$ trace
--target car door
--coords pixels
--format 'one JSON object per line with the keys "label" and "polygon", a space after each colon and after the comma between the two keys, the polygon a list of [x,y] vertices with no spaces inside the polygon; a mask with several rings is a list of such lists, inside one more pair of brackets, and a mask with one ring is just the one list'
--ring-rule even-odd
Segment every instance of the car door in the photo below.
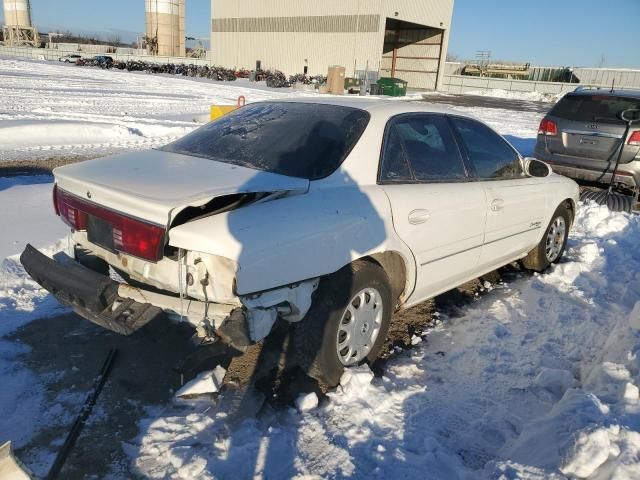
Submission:
{"label": "car door", "polygon": [[479,184],[485,189],[487,214],[484,243],[479,262],[479,268],[484,272],[505,264],[531,249],[538,243],[542,229],[546,227],[544,216],[546,209],[547,196],[541,179],[524,175],[521,158],[515,149],[499,135],[487,126],[475,120],[465,117],[449,116],[460,143],[464,154]]}
{"label": "car door", "polygon": [[413,252],[417,266],[416,286],[407,303],[412,304],[447,290],[473,277],[476,269],[483,241],[486,206],[484,186],[470,180],[467,169],[449,124],[443,114],[404,114],[392,118],[386,126],[379,171],[379,182],[390,200],[394,227],[397,233]]}

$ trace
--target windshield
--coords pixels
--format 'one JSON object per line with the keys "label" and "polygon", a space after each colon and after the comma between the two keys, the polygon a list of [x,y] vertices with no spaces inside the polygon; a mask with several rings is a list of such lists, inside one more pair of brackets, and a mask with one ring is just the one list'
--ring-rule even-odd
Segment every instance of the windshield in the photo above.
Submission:
{"label": "windshield", "polygon": [[550,112],[551,115],[561,118],[574,121],[616,123],[622,123],[618,116],[623,110],[640,108],[640,99],[607,95],[565,95]]}
{"label": "windshield", "polygon": [[281,102],[265,102],[248,105],[228,114],[161,148],[165,151],[195,156],[270,172],[312,180],[327,177],[339,167],[359,139],[367,125],[370,117],[369,113],[359,109],[334,105]]}

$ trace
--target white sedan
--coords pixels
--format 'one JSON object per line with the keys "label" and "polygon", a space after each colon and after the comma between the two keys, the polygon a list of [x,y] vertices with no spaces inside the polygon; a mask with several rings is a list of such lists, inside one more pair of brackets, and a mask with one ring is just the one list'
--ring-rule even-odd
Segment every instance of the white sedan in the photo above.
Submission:
{"label": "white sedan", "polygon": [[201,337],[225,342],[240,350],[265,338],[278,318],[291,324],[297,359],[310,375],[332,386],[338,382],[344,367],[374,360],[383,346],[393,312],[416,304],[518,259],[526,268],[540,271],[561,259],[576,209],[579,188],[573,181],[552,173],[546,164],[534,159],[523,159],[506,140],[480,121],[426,103],[331,98],[252,103],[162,148],[83,162],[55,169],[55,211],[72,228],[73,257],[49,259],[29,245],[22,256],[23,265],[35,280],[86,319],[123,334],[130,334],[164,312],[192,323]]}
{"label": "white sedan", "polygon": [[81,55],[75,54],[70,54],[58,58],[60,62],[69,63],[77,63],[78,60],[82,58]]}

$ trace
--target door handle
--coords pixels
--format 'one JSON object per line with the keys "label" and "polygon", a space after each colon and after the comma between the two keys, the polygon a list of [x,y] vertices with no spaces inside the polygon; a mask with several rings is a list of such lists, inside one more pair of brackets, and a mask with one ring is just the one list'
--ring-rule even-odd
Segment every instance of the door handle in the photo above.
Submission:
{"label": "door handle", "polygon": [[504,200],[499,198],[498,199],[494,199],[491,203],[490,207],[491,211],[496,212],[501,211],[504,207]]}
{"label": "door handle", "polygon": [[430,214],[428,210],[422,209],[417,209],[410,212],[408,216],[408,220],[410,224],[415,225],[424,223],[430,219]]}

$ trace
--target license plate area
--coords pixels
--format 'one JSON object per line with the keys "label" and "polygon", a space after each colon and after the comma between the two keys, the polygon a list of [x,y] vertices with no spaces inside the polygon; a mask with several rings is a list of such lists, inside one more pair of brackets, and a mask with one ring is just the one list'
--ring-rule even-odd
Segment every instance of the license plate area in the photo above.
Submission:
{"label": "license plate area", "polygon": [[90,242],[114,252],[115,250],[113,235],[113,228],[111,224],[105,220],[89,214],[87,220],[87,237]]}
{"label": "license plate area", "polygon": [[593,146],[598,145],[598,140],[592,137],[581,137],[578,142],[582,145]]}

